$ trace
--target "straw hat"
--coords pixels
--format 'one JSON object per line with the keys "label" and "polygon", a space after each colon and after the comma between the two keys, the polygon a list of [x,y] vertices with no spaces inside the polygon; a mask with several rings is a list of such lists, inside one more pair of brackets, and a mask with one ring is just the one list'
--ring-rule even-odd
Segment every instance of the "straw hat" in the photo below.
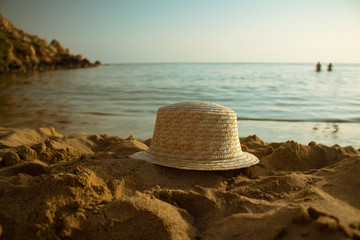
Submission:
{"label": "straw hat", "polygon": [[130,156],[130,157],[147,161],[156,164],[174,168],[194,170],[225,170],[242,168],[252,166],[260,161],[253,155],[242,151],[238,135],[237,119],[236,114],[233,110],[217,104],[205,102],[183,102],[164,106],[158,109],[154,133],[151,143],[147,151],[138,152]]}

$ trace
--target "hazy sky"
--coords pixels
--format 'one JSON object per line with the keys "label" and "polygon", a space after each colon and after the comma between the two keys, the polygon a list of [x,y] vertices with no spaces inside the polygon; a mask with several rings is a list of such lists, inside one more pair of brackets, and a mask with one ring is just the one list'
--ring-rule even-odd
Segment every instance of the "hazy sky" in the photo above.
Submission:
{"label": "hazy sky", "polygon": [[0,0],[0,12],[19,28],[48,40],[57,39],[74,54],[81,54],[92,60],[98,59],[104,63],[163,62],[318,62],[351,62],[360,63],[360,0],[162,0]]}

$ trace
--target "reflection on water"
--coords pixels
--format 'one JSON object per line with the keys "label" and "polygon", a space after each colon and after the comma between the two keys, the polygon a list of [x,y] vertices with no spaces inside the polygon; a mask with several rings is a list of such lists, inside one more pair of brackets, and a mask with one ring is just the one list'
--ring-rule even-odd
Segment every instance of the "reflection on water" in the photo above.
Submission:
{"label": "reflection on water", "polygon": [[0,109],[1,113],[0,124],[1,126],[22,127],[47,127],[57,125],[56,123],[72,123],[68,118],[72,115],[62,114],[67,106],[64,104],[59,104],[57,99],[51,96],[46,92],[47,88],[51,89],[55,89],[59,82],[53,80],[57,73],[53,72],[35,73],[19,74],[14,74],[0,75]]}
{"label": "reflection on water", "polygon": [[129,64],[127,65],[105,65],[97,68],[35,73],[19,75],[0,75],[0,126],[27,127],[54,126],[62,133],[67,134],[82,131],[96,133],[103,133],[125,137],[131,134],[144,139],[152,136],[157,110],[160,106],[183,101],[203,101],[214,102],[231,108],[237,112],[240,136],[256,134],[265,141],[278,141],[294,140],[306,144],[313,140],[329,145],[335,144],[360,146],[360,81],[360,65],[345,64],[336,66],[336,71],[317,74],[313,72],[313,64]]}

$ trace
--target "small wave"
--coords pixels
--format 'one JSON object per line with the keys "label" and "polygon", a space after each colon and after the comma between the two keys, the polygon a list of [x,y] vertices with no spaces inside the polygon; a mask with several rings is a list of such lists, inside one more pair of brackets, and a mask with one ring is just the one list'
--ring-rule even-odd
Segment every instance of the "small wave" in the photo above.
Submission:
{"label": "small wave", "polygon": [[352,120],[334,119],[276,119],[258,118],[237,118],[237,120],[250,121],[265,121],[284,122],[316,122],[335,123],[359,123],[360,121],[358,120]]}
{"label": "small wave", "polygon": [[102,112],[81,112],[81,114],[95,115],[100,116],[123,116],[123,114],[106,113]]}

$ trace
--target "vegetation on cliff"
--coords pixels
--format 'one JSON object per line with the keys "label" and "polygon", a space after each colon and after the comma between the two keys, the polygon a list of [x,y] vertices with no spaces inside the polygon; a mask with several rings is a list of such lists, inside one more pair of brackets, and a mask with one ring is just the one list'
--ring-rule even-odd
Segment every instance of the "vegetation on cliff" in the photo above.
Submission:
{"label": "vegetation on cliff", "polygon": [[51,70],[60,69],[79,68],[94,67],[102,64],[98,61],[92,63],[87,59],[82,57],[81,55],[72,55],[69,50],[64,48],[57,40],[52,40],[50,44],[46,39],[42,39],[35,35],[28,34],[23,31],[18,29],[8,20],[4,16],[0,14],[0,73],[19,72],[24,72],[40,70]]}

